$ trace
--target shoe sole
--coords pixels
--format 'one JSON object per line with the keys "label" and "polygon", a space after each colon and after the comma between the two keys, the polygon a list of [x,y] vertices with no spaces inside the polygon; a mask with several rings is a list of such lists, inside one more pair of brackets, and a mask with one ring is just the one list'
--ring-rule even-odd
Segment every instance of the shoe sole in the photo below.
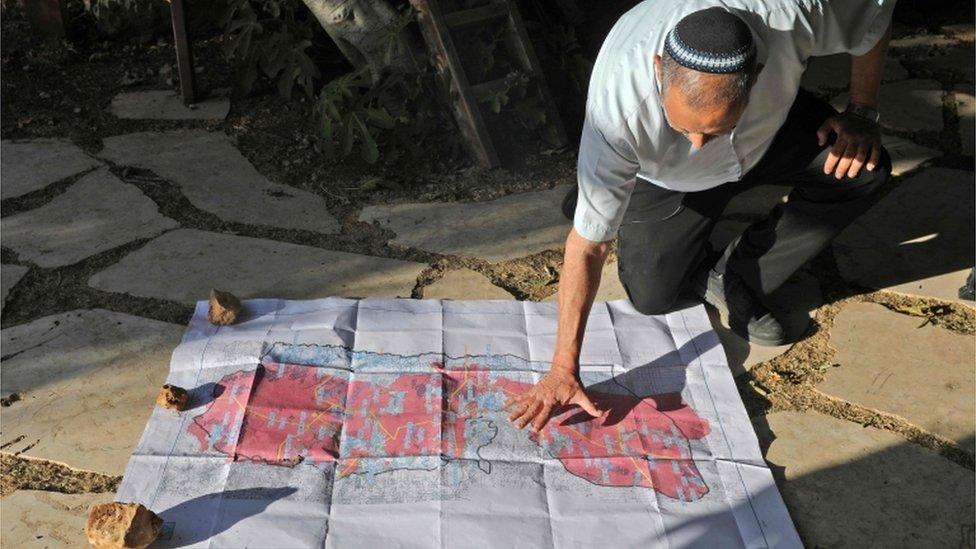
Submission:
{"label": "shoe sole", "polygon": [[790,343],[789,339],[785,337],[780,339],[768,339],[754,336],[748,333],[748,330],[742,330],[742,333],[731,325],[728,309],[723,296],[719,297],[707,285],[703,294],[704,301],[717,309],[724,318],[731,331],[749,342],[760,346],[771,347],[781,346]]}

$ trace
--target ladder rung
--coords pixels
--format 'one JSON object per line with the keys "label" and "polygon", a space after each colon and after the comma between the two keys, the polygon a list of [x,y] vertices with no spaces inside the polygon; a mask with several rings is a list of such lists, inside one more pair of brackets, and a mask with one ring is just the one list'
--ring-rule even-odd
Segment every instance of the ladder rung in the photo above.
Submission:
{"label": "ladder rung", "polygon": [[493,1],[480,7],[464,10],[455,11],[444,15],[444,21],[448,27],[455,28],[474,24],[502,17],[507,16],[509,12],[507,3],[501,2],[495,2]]}

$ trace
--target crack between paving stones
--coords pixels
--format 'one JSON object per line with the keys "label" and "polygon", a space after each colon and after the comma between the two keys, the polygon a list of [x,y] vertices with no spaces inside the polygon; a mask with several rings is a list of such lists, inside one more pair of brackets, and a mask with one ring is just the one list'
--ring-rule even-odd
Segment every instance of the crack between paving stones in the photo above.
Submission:
{"label": "crack between paving stones", "polygon": [[838,419],[876,428],[896,434],[911,442],[934,451],[961,467],[974,471],[974,455],[960,447],[953,441],[929,431],[889,412],[874,409],[826,394],[815,387],[826,378],[824,366],[833,366],[836,350],[828,344],[836,315],[848,305],[860,302],[875,303],[900,314],[925,317],[926,322],[960,335],[973,335],[976,331],[976,310],[964,305],[937,299],[903,295],[883,290],[851,295],[852,288],[841,279],[831,253],[814,260],[813,268],[826,276],[819,276],[827,303],[818,308],[815,318],[817,330],[805,339],[793,345],[786,353],[762,363],[735,379],[737,387],[751,417],[762,416],[772,412],[813,410]]}
{"label": "crack between paving stones", "polygon": [[[136,240],[91,256],[73,264],[54,268],[43,268],[29,262],[18,263],[29,267],[28,271],[8,293],[0,320],[0,327],[5,329],[14,325],[23,324],[45,316],[80,309],[91,309],[98,308],[183,325],[187,323],[193,312],[193,307],[171,300],[144,297],[120,293],[108,292],[88,286],[88,279],[94,274],[116,263],[125,256],[147,244],[152,239],[147,238]],[[4,257],[13,254],[4,250]]]}
{"label": "crack between paving stones", "polygon": [[103,167],[104,166],[96,166],[48,184],[41,188],[18,196],[0,200],[0,216],[5,218],[11,216],[34,209],[42,207],[46,205],[69,190],[78,180]]}
{"label": "crack between paving stones", "polygon": [[58,461],[26,456],[20,456],[7,452],[0,452],[0,497],[4,497],[18,490],[35,490],[68,494],[103,493],[116,491],[123,477],[75,468]]}

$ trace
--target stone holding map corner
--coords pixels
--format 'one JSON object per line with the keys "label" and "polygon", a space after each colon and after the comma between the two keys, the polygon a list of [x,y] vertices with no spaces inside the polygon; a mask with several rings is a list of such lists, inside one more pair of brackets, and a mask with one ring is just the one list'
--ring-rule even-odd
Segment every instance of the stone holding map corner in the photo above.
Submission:
{"label": "stone holding map corner", "polygon": [[142,549],[149,546],[159,536],[164,520],[141,504],[112,502],[94,505],[91,509],[85,528],[86,538],[95,549]]}
{"label": "stone holding map corner", "polygon": [[189,393],[184,389],[174,385],[166,384],[161,388],[156,400],[157,405],[176,412],[183,411],[186,407],[189,400]]}
{"label": "stone holding map corner", "polygon": [[208,310],[208,318],[211,323],[215,325],[224,326],[230,325],[235,323],[243,308],[239,299],[229,292],[226,292],[215,289],[211,289]]}

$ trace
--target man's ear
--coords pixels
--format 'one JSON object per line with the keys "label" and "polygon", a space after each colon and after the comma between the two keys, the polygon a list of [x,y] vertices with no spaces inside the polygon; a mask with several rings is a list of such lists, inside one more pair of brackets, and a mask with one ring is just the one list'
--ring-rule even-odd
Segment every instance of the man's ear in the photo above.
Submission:
{"label": "man's ear", "polygon": [[656,77],[659,82],[663,82],[663,67],[662,63],[663,63],[661,55],[655,53],[654,61]]}

